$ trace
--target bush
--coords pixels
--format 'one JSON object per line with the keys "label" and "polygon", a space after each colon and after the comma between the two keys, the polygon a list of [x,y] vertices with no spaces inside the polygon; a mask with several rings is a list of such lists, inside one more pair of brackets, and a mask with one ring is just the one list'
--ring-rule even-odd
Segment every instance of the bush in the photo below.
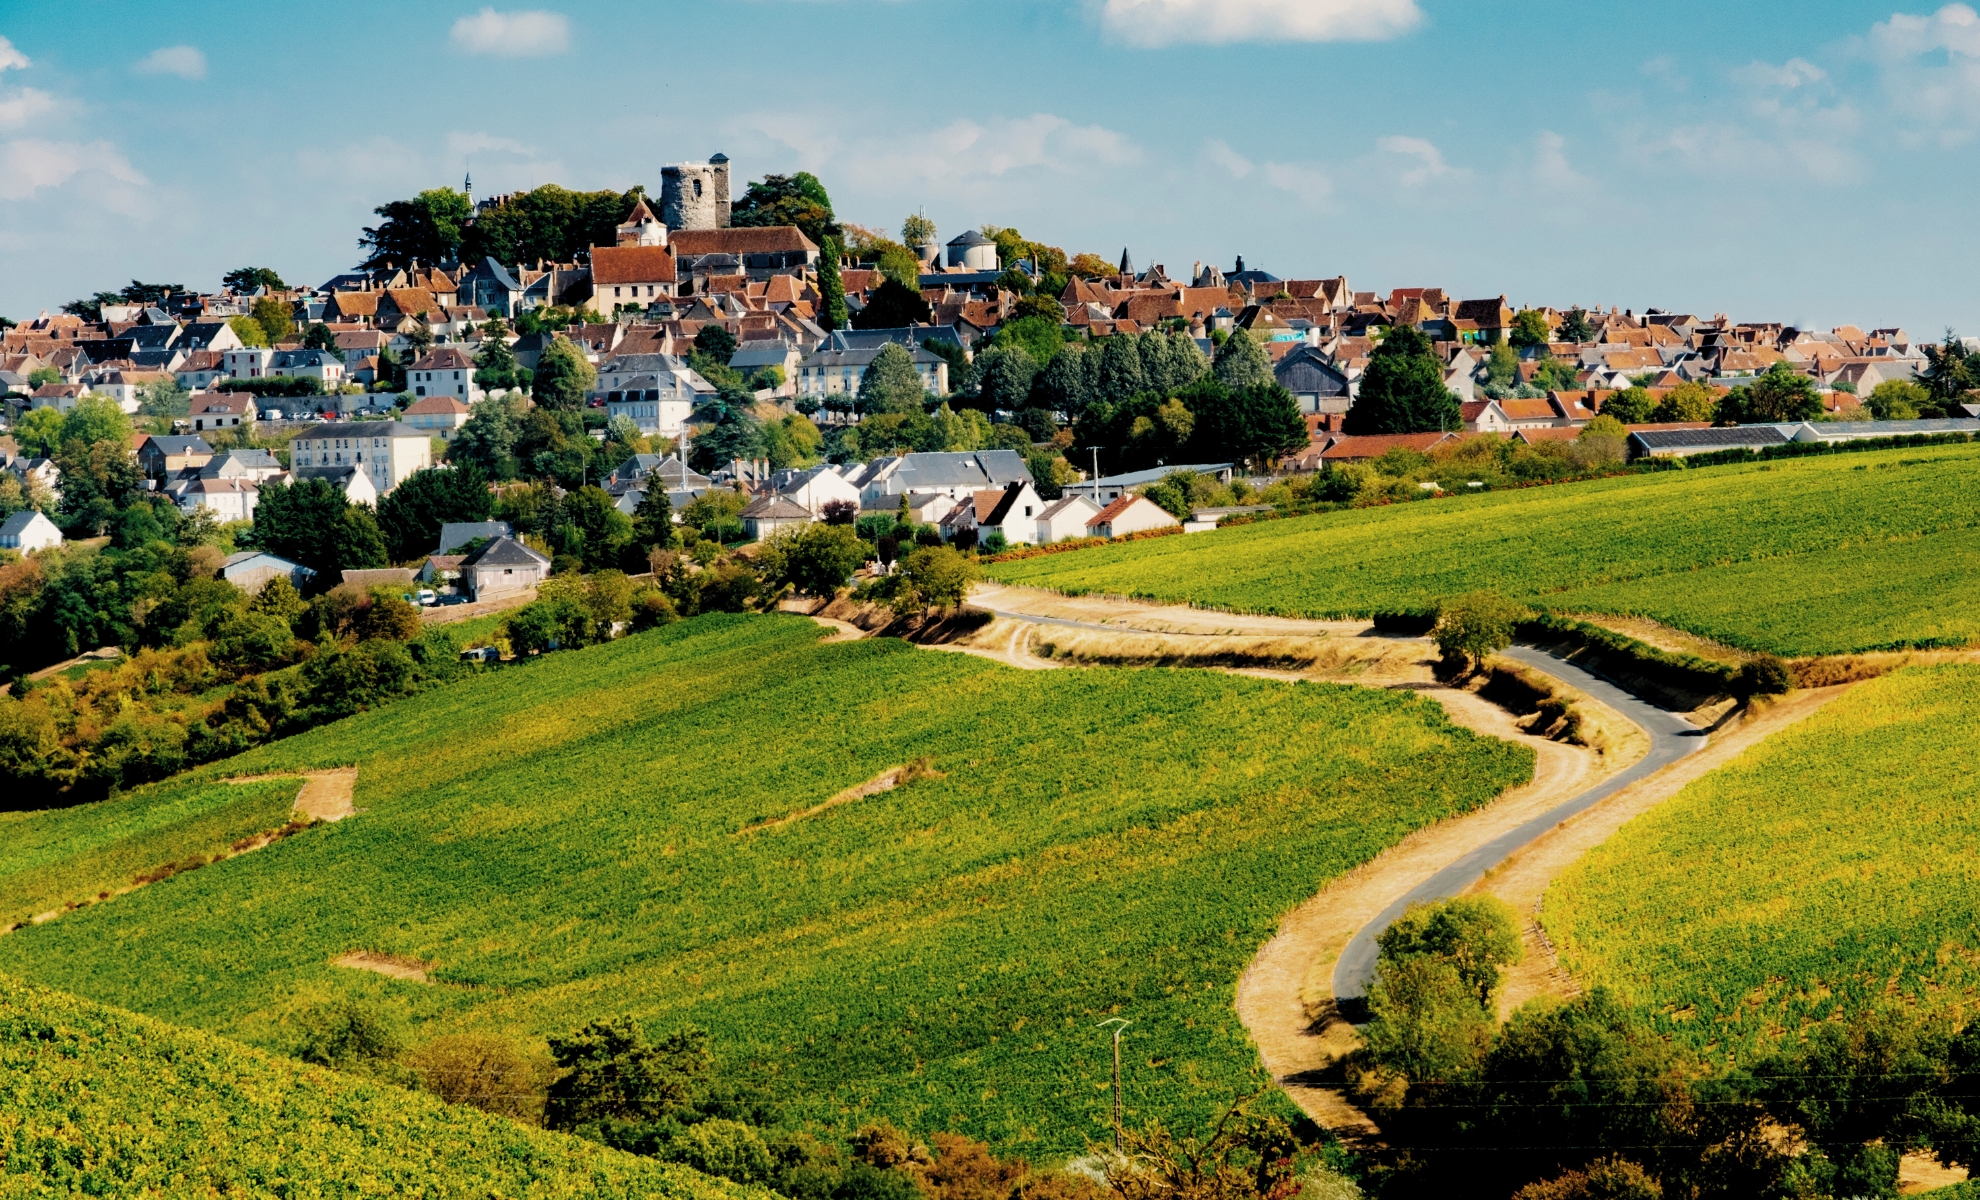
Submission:
{"label": "bush", "polygon": [[682,1163],[698,1171],[744,1184],[769,1183],[774,1166],[768,1147],[755,1129],[736,1121],[714,1118],[691,1125],[671,1140],[664,1155],[668,1160]]}
{"label": "bush", "polygon": [[657,1042],[650,1042],[640,1024],[629,1015],[586,1025],[568,1035],[547,1039],[554,1061],[566,1073],[549,1088],[544,1121],[549,1128],[569,1131],[608,1121],[652,1122],[687,1108],[696,1085],[707,1075],[712,1061],[704,1034],[692,1029],[675,1032]]}
{"label": "bush", "polygon": [[1732,677],[1731,686],[1734,694],[1745,700],[1757,695],[1775,695],[1787,693],[1792,685],[1792,678],[1784,664],[1772,654],[1761,654],[1741,665]]}
{"label": "bush", "polygon": [[845,585],[867,558],[867,548],[849,523],[826,523],[808,525],[779,533],[764,544],[757,559],[764,576],[774,584],[788,584],[804,595],[830,597]]}
{"label": "bush", "polygon": [[372,1008],[353,999],[336,1003],[320,1005],[304,1014],[301,1021],[305,1032],[295,1056],[305,1062],[357,1073],[375,1073],[395,1062],[402,1050],[402,1044],[396,1031]]}
{"label": "bush", "polygon": [[1493,897],[1478,896],[1412,906],[1376,939],[1382,959],[1397,962],[1423,957],[1435,957],[1449,962],[1482,1005],[1489,1003],[1498,983],[1500,967],[1520,962],[1523,954],[1516,918],[1507,904]]}
{"label": "bush", "polygon": [[407,1059],[424,1088],[451,1104],[462,1104],[531,1124],[540,1124],[543,1104],[540,1066],[523,1055],[511,1042],[492,1036],[467,1034],[442,1037],[418,1047]]}
{"label": "bush", "polygon": [[960,605],[977,576],[977,568],[966,556],[951,548],[939,546],[924,546],[910,553],[901,563],[900,580],[894,600],[895,611],[902,613],[917,612],[929,607],[952,608]]}

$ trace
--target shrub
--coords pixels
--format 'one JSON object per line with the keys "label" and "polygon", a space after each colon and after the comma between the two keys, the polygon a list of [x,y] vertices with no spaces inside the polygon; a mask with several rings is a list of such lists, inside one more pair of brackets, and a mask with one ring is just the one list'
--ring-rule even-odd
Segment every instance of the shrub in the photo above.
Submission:
{"label": "shrub", "polygon": [[707,1073],[712,1062],[705,1035],[696,1030],[683,1030],[651,1043],[639,1023],[629,1015],[589,1024],[565,1036],[547,1039],[555,1064],[567,1072],[549,1088],[544,1120],[548,1127],[567,1131],[606,1121],[654,1121],[687,1107],[695,1086]]}
{"label": "shrub", "polygon": [[910,613],[930,607],[953,608],[961,604],[977,574],[976,566],[964,555],[948,547],[935,546],[918,548],[904,559],[900,568],[901,576],[893,604],[897,612]]}
{"label": "shrub", "polygon": [[304,1034],[295,1056],[305,1062],[356,1073],[375,1073],[395,1062],[403,1048],[398,1033],[372,1008],[353,999],[317,1006],[302,1015]]}
{"label": "shrub", "polygon": [[531,1124],[540,1124],[543,1104],[540,1066],[522,1054],[512,1043],[498,1037],[470,1034],[441,1037],[421,1046],[407,1058],[423,1087],[451,1104],[462,1104]]}
{"label": "shrub", "polygon": [[1770,654],[1761,654],[1741,665],[1731,678],[1732,691],[1741,698],[1750,698],[1756,695],[1775,695],[1787,693],[1792,685],[1792,679],[1785,665],[1776,657]]}
{"label": "shrub", "polygon": [[1510,908],[1502,901],[1490,896],[1462,897],[1435,904],[1412,906],[1376,939],[1383,959],[1398,962],[1428,956],[1448,961],[1473,992],[1480,1005],[1489,1003],[1498,983],[1500,967],[1521,961],[1522,949],[1516,920]]}
{"label": "shrub", "polygon": [[664,1155],[669,1160],[679,1162],[704,1173],[746,1184],[766,1183],[770,1180],[774,1165],[768,1148],[756,1129],[736,1121],[714,1118],[691,1125],[673,1138]]}

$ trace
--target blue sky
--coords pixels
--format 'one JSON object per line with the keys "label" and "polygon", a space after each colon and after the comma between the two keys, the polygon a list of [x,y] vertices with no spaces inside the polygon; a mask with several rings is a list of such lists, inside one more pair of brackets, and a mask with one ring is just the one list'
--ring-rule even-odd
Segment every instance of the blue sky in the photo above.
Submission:
{"label": "blue sky", "polygon": [[474,173],[477,195],[555,181],[577,188],[657,186],[661,164],[726,151],[747,176],[806,168],[825,179],[842,218],[891,229],[922,208],[947,236],[992,221],[1069,249],[1164,263],[1172,273],[1238,256],[1287,278],[1346,274],[1358,290],[1427,285],[1524,304],[1646,306],[1826,326],[1842,322],[1980,333],[1980,244],[1971,231],[1980,167],[1980,19],[1969,6],[1761,0],[1644,4],[1414,0],[649,0],[633,3],[284,5],[7,0],[0,20],[0,313],[17,319],[133,277],[212,288],[228,267],[267,265],[315,283],[356,261],[355,237],[375,205]]}

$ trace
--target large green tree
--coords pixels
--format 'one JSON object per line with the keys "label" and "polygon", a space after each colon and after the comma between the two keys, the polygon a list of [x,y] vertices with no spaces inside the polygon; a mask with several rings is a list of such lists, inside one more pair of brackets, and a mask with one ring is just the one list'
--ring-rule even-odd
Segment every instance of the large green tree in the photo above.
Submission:
{"label": "large green tree", "polygon": [[818,324],[828,332],[846,327],[849,316],[839,262],[843,250],[840,238],[828,235],[821,243],[821,253],[818,268],[818,288],[820,295],[818,310]]}
{"label": "large green tree", "polygon": [[917,290],[905,286],[896,279],[888,278],[870,292],[865,307],[851,317],[850,323],[853,328],[862,330],[902,328],[911,325],[926,323],[931,315],[929,305]]}
{"label": "large green tree", "polygon": [[1226,387],[1214,380],[1204,380],[1178,396],[1193,414],[1192,455],[1204,461],[1268,464],[1307,445],[1310,439],[1297,400],[1287,389],[1273,381],[1237,388]]}
{"label": "large green tree", "polygon": [[404,269],[416,261],[430,265],[453,260],[460,251],[463,232],[472,213],[467,194],[446,187],[422,191],[413,199],[390,202],[373,210],[382,219],[377,226],[364,228],[357,244],[368,253],[361,266],[368,270],[391,266]]}
{"label": "large green tree", "polygon": [[1965,392],[1980,385],[1980,355],[1970,355],[1952,329],[1947,329],[1942,345],[1921,347],[1928,365],[1917,373],[1917,381],[1940,406],[1957,399]]}
{"label": "large green tree", "polygon": [[584,407],[587,395],[597,381],[596,370],[576,344],[565,338],[557,337],[541,351],[532,381],[532,393],[537,404],[550,409],[576,412]]}
{"label": "large green tree", "polygon": [[741,227],[796,226],[814,243],[823,248],[827,239],[838,232],[829,195],[821,181],[809,172],[798,172],[792,175],[771,174],[758,181],[751,182],[744,194],[732,207],[731,225]]}
{"label": "large green tree", "polygon": [[1747,424],[1809,421],[1819,417],[1823,411],[1822,401],[1811,379],[1796,372],[1785,363],[1775,363],[1768,371],[1743,388],[1736,388],[1720,401],[1717,415],[1721,424]]}
{"label": "large green tree", "polygon": [[1543,312],[1533,309],[1525,309],[1516,314],[1507,339],[1516,347],[1527,349],[1546,346],[1550,340],[1550,328]]}
{"label": "large green tree", "polygon": [[1098,398],[1119,403],[1148,389],[1147,377],[1142,364],[1139,338],[1127,335],[1116,334],[1102,341],[1098,354],[1098,375],[1096,391]]}
{"label": "large green tree", "polygon": [[926,387],[915,366],[912,352],[896,342],[883,347],[862,373],[858,399],[861,411],[868,414],[923,412]]}
{"label": "large green tree", "polygon": [[1351,434],[1395,434],[1434,431],[1458,431],[1463,425],[1458,399],[1443,385],[1444,368],[1427,336],[1412,327],[1394,327],[1372,353],[1360,382],[1359,393],[1344,421],[1344,431]]}
{"label": "large green tree", "polygon": [[1086,361],[1090,351],[1085,343],[1071,343],[1062,348],[1035,377],[1029,402],[1031,406],[1063,414],[1069,419],[1077,417],[1087,406],[1094,396],[1088,382],[1090,373]]}
{"label": "large green tree", "polygon": [[981,407],[991,412],[1002,411],[1014,412],[1026,406],[1034,379],[1040,371],[1037,363],[1022,345],[1013,344],[991,348],[979,355],[976,364]]}
{"label": "large green tree", "polygon": [[1269,384],[1275,380],[1269,356],[1256,338],[1248,330],[1234,329],[1219,348],[1211,368],[1213,376],[1227,388],[1242,389]]}
{"label": "large green tree", "polygon": [[249,293],[264,286],[271,290],[284,290],[287,286],[277,272],[270,268],[262,267],[245,267],[229,271],[222,277],[223,286],[235,293]]}
{"label": "large green tree", "polygon": [[384,540],[370,509],[350,503],[342,491],[323,479],[304,479],[291,484],[265,484],[261,489],[254,519],[253,542],[262,549],[310,568],[317,573],[313,584],[320,588],[336,585],[342,570],[384,567],[387,561]]}
{"label": "large green tree", "polygon": [[385,540],[388,557],[395,562],[409,562],[434,552],[443,524],[488,521],[492,504],[486,477],[477,465],[463,464],[449,469],[431,468],[414,472],[379,501],[376,519]]}
{"label": "large green tree", "polygon": [[489,256],[506,265],[541,260],[568,262],[587,254],[593,246],[614,246],[617,229],[645,193],[639,186],[625,192],[608,191],[577,192],[552,184],[513,196],[498,206],[479,213],[472,225],[462,231],[459,254],[462,262],[474,263]]}

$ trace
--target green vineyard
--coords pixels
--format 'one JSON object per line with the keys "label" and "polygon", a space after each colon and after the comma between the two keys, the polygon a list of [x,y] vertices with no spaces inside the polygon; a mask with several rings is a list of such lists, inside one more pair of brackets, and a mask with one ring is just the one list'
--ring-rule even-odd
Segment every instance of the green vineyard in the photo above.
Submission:
{"label": "green vineyard", "polygon": [[1613,986],[1651,1011],[1673,1036],[1743,1056],[1816,1023],[1888,1003],[1928,1013],[1975,1014],[1980,995],[1980,872],[1980,747],[1969,734],[1980,717],[1980,666],[1909,669],[1859,686],[1804,722],[1771,738],[1633,822],[1566,872],[1549,893],[1542,920],[1579,982]]}
{"label": "green vineyard", "polygon": [[[821,645],[819,627],[796,617],[712,617],[545,659],[401,702],[243,755],[196,778],[356,763],[358,816],[0,938],[0,971],[277,1050],[292,1047],[297,1012],[328,999],[361,996],[407,1024],[414,1041],[473,1029],[532,1043],[596,1017],[631,1011],[661,1030],[694,1023],[708,1031],[725,1074],[767,1086],[796,1116],[839,1131],[881,1114],[910,1129],[956,1129],[1037,1155],[1078,1152],[1108,1127],[1106,1016],[1132,1019],[1125,1076],[1132,1116],[1191,1126],[1258,1082],[1257,1057],[1232,1009],[1234,981],[1285,910],[1418,827],[1473,808],[1532,774],[1532,752],[1452,726],[1438,704],[1406,692],[1264,681],[1202,671],[1024,671],[886,640]],[[96,844],[76,831],[96,819],[121,829],[150,802],[197,791],[180,782],[113,803],[25,820],[62,822],[79,854]],[[434,984],[407,983],[331,965],[352,950],[430,962]],[[935,776],[757,831],[924,757]],[[0,879],[57,869],[44,849],[21,854],[0,843]]]}
{"label": "green vineyard", "polygon": [[1001,582],[1190,602],[1209,607],[1312,617],[1365,616],[1385,611],[1426,610],[1462,593],[1489,587],[1551,611],[1642,615],[1743,647],[1789,655],[1831,654],[1888,647],[1968,643],[1980,634],[1980,446],[1870,452],[1638,476],[1341,512],[1010,562],[990,568]]}
{"label": "green vineyard", "polygon": [[771,1194],[441,1102],[429,1096],[366,1082],[0,976],[0,1196],[231,1196],[600,1197],[746,1200]]}

